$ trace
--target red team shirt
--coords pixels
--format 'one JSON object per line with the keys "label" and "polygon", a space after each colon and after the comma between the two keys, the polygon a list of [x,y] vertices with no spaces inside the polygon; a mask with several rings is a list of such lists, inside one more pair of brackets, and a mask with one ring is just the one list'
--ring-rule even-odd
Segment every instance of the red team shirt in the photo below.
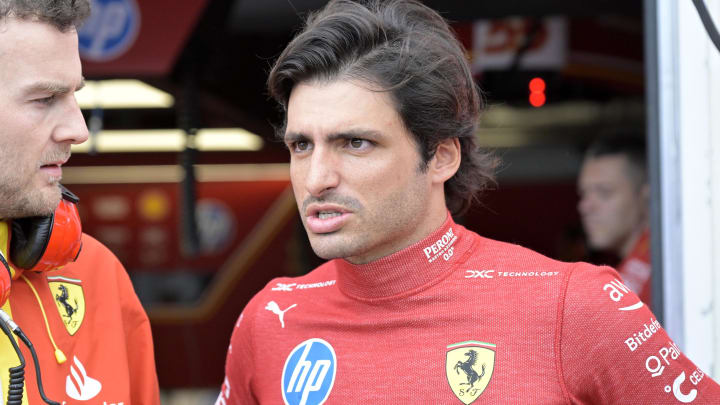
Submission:
{"label": "red team shirt", "polygon": [[[159,394],[150,324],[123,266],[108,249],[90,236],[83,234],[83,246],[77,261],[57,270],[39,273],[23,272],[28,281],[20,278],[13,280],[10,297],[3,307],[31,340],[39,358],[44,391],[49,398],[62,404],[115,405],[160,405]],[[0,332],[0,403],[5,404],[8,398],[8,369],[19,364],[18,358],[7,337]],[[39,394],[33,362],[30,352],[22,343],[18,343],[25,358],[25,387],[22,404],[44,404]],[[7,253],[7,223],[0,221],[0,251]],[[62,365],[57,362],[51,338],[68,359]],[[42,314],[43,309],[47,317],[47,327]],[[39,295],[36,299],[30,284]]]}
{"label": "red team shirt", "polygon": [[625,284],[633,290],[645,304],[651,305],[651,276],[650,237],[649,230],[646,229],[634,246],[632,250],[628,255],[618,266],[618,272],[621,276]]}
{"label": "red team shirt", "polygon": [[468,404],[473,403],[500,404],[720,404],[720,387],[682,354],[653,315],[611,268],[558,262],[521,247],[481,237],[454,223],[449,215],[445,224],[425,239],[397,253],[365,265],[353,265],[342,259],[331,260],[303,277],[274,279],[248,303],[236,324],[228,352],[225,378],[217,404]]}

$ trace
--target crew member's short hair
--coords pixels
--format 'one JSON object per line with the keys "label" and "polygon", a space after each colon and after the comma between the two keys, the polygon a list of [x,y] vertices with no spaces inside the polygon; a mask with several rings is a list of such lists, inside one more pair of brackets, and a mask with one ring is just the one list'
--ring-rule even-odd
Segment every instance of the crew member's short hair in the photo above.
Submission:
{"label": "crew member's short hair", "polygon": [[475,140],[480,114],[483,104],[480,93],[471,73],[464,49],[446,22],[437,12],[414,0],[364,1],[334,0],[320,11],[308,17],[303,28],[282,52],[271,71],[268,81],[269,94],[283,107],[284,123],[279,129],[278,136],[282,137],[287,123],[287,106],[293,87],[302,82],[329,82],[339,80],[359,80],[389,94],[404,125],[414,137],[422,159],[420,170],[426,170],[440,142],[449,138],[458,138],[461,146],[461,164],[456,174],[445,183],[445,194],[447,206],[453,214],[460,214],[466,211],[482,190],[493,181],[497,158],[477,147]]}
{"label": "crew member's short hair", "polygon": [[592,142],[588,147],[585,153],[585,159],[604,157],[605,156],[618,155],[625,156],[629,166],[629,174],[634,182],[639,186],[648,183],[647,169],[646,144],[643,134],[634,132],[618,132],[608,135],[599,137]]}
{"label": "crew member's short hair", "polygon": [[89,0],[0,0],[0,21],[10,16],[17,18],[30,20],[34,19],[51,24],[62,32],[78,27],[90,15],[90,5]]}

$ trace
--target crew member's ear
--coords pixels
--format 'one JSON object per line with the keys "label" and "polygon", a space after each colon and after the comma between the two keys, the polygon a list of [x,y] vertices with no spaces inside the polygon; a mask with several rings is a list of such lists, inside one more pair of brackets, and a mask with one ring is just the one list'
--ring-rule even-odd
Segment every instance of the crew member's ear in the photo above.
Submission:
{"label": "crew member's ear", "polygon": [[434,183],[443,183],[450,179],[457,171],[460,165],[461,159],[461,147],[458,138],[454,137],[445,139],[438,144],[434,157],[431,160],[429,168]]}
{"label": "crew member's ear", "polygon": [[641,202],[643,210],[646,219],[650,216],[650,188],[647,182],[641,186],[640,193]]}
{"label": "crew member's ear", "polygon": [[644,183],[641,187],[641,197],[646,204],[649,204],[650,200],[650,188],[648,183]]}

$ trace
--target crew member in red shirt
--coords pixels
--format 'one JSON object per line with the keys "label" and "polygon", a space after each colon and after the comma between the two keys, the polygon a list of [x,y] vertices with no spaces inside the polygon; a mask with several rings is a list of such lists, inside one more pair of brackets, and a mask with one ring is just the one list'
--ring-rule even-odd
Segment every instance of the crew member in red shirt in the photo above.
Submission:
{"label": "crew member in red shirt", "polygon": [[630,133],[625,134],[620,133],[595,140],[587,150],[578,180],[578,189],[580,197],[578,207],[589,246],[593,249],[611,253],[622,259],[617,268],[625,284],[631,288],[646,304],[651,305],[651,286],[650,245],[648,222],[649,188],[647,177],[645,145],[643,139]]}
{"label": "crew member in red shirt", "polygon": [[554,404],[720,404],[720,387],[681,353],[652,313],[610,268],[558,262],[519,246],[490,240],[459,226],[452,217],[463,212],[492,177],[495,159],[477,149],[475,139],[481,104],[464,52],[444,20],[428,7],[411,0],[368,1],[335,0],[308,20],[305,27],[283,51],[269,75],[269,92],[286,111],[280,135],[289,149],[291,179],[299,211],[314,252],[329,261],[301,278],[275,278],[247,304],[237,321],[227,354],[226,375],[216,404]]}
{"label": "crew member in red shirt", "polygon": [[[73,93],[83,86],[76,28],[90,13],[88,0],[0,0],[0,301],[3,332],[0,336],[0,404],[39,404],[46,403],[152,405],[159,404],[159,394],[149,322],[124,268],[109,250],[91,237],[82,234],[74,195],[60,186],[63,165],[70,156],[71,145],[87,141],[88,130]],[[40,371],[42,386],[38,382],[36,368]]]}

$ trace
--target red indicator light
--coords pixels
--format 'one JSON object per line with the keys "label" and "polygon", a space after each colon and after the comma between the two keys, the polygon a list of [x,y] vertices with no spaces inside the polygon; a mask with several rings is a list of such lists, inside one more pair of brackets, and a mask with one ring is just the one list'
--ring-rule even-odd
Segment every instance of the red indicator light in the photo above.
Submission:
{"label": "red indicator light", "polygon": [[532,79],[529,83],[529,88],[530,92],[529,99],[530,104],[534,107],[540,107],[544,105],[546,101],[546,97],[545,92],[546,86],[545,81],[541,78],[537,77]]}
{"label": "red indicator light", "polygon": [[545,81],[541,78],[537,77],[532,79],[529,83],[529,88],[531,92],[544,92],[546,88],[546,86]]}
{"label": "red indicator light", "polygon": [[540,107],[544,105],[546,100],[546,96],[542,93],[538,92],[536,93],[531,93],[529,97],[529,101],[532,106],[535,107]]}

